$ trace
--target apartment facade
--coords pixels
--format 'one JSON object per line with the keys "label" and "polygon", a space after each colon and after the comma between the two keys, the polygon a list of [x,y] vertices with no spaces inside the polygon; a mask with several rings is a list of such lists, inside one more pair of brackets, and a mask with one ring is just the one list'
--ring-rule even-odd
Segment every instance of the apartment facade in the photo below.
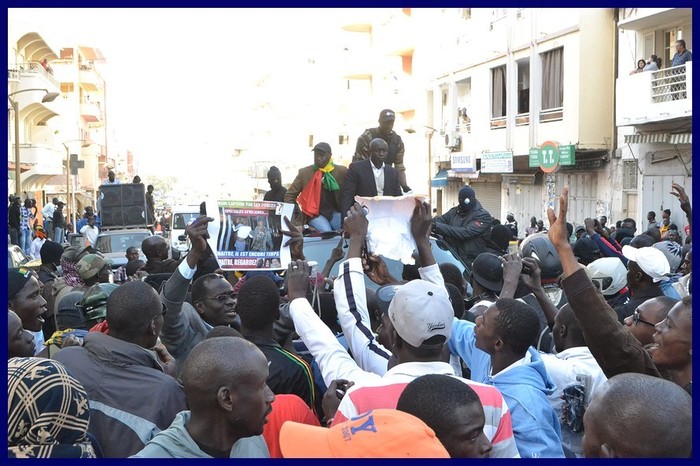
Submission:
{"label": "apartment facade", "polygon": [[[45,59],[47,64],[58,57],[54,49],[38,32],[18,30],[9,22],[8,33],[8,188],[9,193],[19,192],[22,197],[29,196],[39,200],[47,182],[51,177],[63,173],[64,152],[53,143],[53,127],[60,112],[55,98],[52,102],[42,102],[43,98],[52,93],[60,93],[60,83],[53,75],[50,67],[42,65]],[[15,149],[19,150],[21,180],[16,180]],[[18,113],[14,114],[12,102],[17,105]]]}
{"label": "apartment facade", "polygon": [[[427,83],[425,118],[437,132],[434,137],[431,167],[434,206],[442,212],[456,204],[458,190],[466,184],[471,185],[484,206],[496,218],[504,221],[507,213],[512,212],[519,224],[522,238],[530,217],[546,218],[546,209],[565,185],[571,186],[570,219],[578,225],[588,216],[609,215],[612,171],[609,162],[615,128],[613,118],[615,32],[614,9],[446,9],[425,11],[433,23],[439,21],[445,25],[433,43],[416,52],[415,69],[421,83]],[[555,146],[562,155],[561,163],[553,165],[537,154],[549,146]]]}
{"label": "apartment facade", "polygon": [[[616,186],[621,187],[613,193],[613,208],[622,217],[637,218],[638,230],[644,231],[648,227],[647,212],[655,211],[659,222],[664,209],[671,209],[671,221],[677,225],[681,234],[685,238],[684,228],[687,224],[684,213],[680,210],[678,201],[671,193],[671,184],[675,182],[683,186],[692,200],[692,61],[676,67],[671,66],[677,39],[684,39],[687,50],[692,50],[692,10],[677,8],[628,8],[619,10],[618,27],[618,64],[616,84],[616,109],[617,143],[615,156],[620,168]],[[661,59],[660,70],[630,74],[639,59],[648,60],[653,53]]]}

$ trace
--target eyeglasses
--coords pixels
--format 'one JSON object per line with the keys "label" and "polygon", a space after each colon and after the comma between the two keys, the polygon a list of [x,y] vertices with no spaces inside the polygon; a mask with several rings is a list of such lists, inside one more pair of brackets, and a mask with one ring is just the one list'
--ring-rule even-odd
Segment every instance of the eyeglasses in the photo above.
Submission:
{"label": "eyeglasses", "polygon": [[156,318],[160,316],[164,316],[166,313],[167,308],[165,304],[161,302],[162,308],[162,309],[161,313],[154,316],[151,322],[155,321]]}
{"label": "eyeglasses", "polygon": [[217,301],[222,304],[226,302],[230,299],[236,299],[236,295],[237,294],[232,291],[227,293],[222,294],[212,297],[205,297],[201,299],[212,299]]}
{"label": "eyeglasses", "polygon": [[656,324],[651,323],[640,318],[639,313],[637,310],[635,310],[632,317],[633,317],[633,321],[635,325],[636,324],[639,322],[646,324],[655,328]]}

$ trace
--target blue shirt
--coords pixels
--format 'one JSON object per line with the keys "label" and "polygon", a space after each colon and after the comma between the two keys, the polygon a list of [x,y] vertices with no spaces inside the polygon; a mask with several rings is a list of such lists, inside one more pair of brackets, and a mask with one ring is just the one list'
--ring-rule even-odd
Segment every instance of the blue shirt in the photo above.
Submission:
{"label": "blue shirt", "polygon": [[692,61],[692,55],[690,51],[686,50],[684,52],[680,53],[676,52],[672,60],[671,67],[682,65],[689,61]]}

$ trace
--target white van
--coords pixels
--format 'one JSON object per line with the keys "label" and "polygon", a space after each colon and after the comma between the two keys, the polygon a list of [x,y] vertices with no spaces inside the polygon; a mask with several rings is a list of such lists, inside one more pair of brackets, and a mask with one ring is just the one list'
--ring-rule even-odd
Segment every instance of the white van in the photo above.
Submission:
{"label": "white van", "polygon": [[189,250],[189,244],[184,238],[186,226],[196,219],[199,215],[199,205],[189,206],[181,206],[172,208],[170,219],[170,241],[172,258],[177,260],[182,256],[187,254]]}

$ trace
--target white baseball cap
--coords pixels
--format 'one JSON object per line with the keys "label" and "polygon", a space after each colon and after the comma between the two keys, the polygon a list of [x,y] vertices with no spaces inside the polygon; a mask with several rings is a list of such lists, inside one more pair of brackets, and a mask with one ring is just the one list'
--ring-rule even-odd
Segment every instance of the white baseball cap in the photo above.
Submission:
{"label": "white baseball cap", "polygon": [[658,249],[651,247],[635,248],[626,244],[622,249],[622,253],[628,260],[633,261],[639,266],[641,270],[653,279],[653,282],[666,281],[670,272],[670,265],[664,254]]}
{"label": "white baseball cap", "polygon": [[419,347],[427,340],[437,335],[445,336],[445,343],[450,339],[452,322],[454,317],[454,312],[446,290],[428,281],[417,279],[402,285],[396,292],[388,308],[388,315],[396,331],[401,338],[413,347]]}

